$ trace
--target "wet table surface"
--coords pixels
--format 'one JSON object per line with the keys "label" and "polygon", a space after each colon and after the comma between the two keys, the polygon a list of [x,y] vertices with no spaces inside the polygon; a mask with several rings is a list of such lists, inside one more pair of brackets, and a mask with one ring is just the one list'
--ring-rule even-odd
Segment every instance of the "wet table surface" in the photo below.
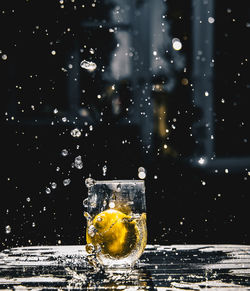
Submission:
{"label": "wet table surface", "polygon": [[250,290],[250,246],[240,245],[174,245],[168,246],[148,245],[144,253],[132,271],[121,269],[103,271],[101,270],[97,271],[88,264],[86,258],[87,254],[84,246],[38,246],[7,249],[0,253],[0,289],[23,290],[124,290],[236,290]]}

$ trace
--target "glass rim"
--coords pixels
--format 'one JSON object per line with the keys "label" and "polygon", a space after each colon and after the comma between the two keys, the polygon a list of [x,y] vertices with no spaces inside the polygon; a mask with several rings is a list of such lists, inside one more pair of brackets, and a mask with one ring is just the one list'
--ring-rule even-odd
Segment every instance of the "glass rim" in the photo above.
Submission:
{"label": "glass rim", "polygon": [[95,180],[95,184],[115,184],[113,183],[122,184],[127,184],[134,183],[136,184],[141,183],[145,183],[145,181],[143,180],[135,180],[129,179],[131,180],[126,179],[128,180]]}

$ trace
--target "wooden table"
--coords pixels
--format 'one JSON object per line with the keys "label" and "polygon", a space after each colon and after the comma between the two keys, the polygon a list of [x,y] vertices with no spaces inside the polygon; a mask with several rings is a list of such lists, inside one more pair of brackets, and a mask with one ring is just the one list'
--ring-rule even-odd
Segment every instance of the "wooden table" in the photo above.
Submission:
{"label": "wooden table", "polygon": [[168,246],[148,245],[143,255],[133,270],[129,272],[121,269],[105,272],[101,271],[97,272],[88,264],[86,258],[87,254],[84,246],[45,246],[13,248],[5,250],[0,253],[0,289],[25,290],[126,290],[237,290],[250,290],[250,246],[240,245],[174,245]]}

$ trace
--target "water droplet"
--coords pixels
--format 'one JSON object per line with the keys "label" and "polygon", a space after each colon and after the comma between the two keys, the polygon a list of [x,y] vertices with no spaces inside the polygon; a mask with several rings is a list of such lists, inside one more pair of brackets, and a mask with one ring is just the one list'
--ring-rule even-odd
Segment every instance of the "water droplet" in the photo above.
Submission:
{"label": "water droplet", "polygon": [[9,225],[8,224],[5,228],[6,235],[7,233],[8,235],[11,231],[11,226]]}
{"label": "water droplet", "polygon": [[74,165],[77,169],[82,169],[83,167],[83,163],[81,157],[82,156],[78,156],[75,158]]}
{"label": "water droplet", "polygon": [[60,171],[60,167],[56,167],[56,170],[57,172]]}
{"label": "water droplet", "polygon": [[94,54],[95,53],[93,48],[90,48],[89,52],[92,54]]}
{"label": "water droplet", "polygon": [[70,184],[71,180],[68,178],[69,179],[64,179],[63,181],[63,185],[66,186],[68,186]]}
{"label": "water droplet", "polygon": [[95,180],[91,178],[87,178],[86,180],[85,178],[85,185],[88,187],[86,188],[90,188],[95,185]]}
{"label": "water droplet", "polygon": [[103,176],[106,176],[107,168],[107,166],[105,164],[102,169],[103,171]]}
{"label": "water droplet", "polygon": [[71,136],[76,137],[77,137],[77,138],[81,136],[81,132],[78,128],[74,128],[76,129],[71,130]]}
{"label": "water droplet", "polygon": [[34,221],[32,224],[32,227],[35,227],[36,225]]}
{"label": "water droplet", "polygon": [[32,201],[31,200],[30,197],[27,197],[26,200],[28,202]]}
{"label": "water droplet", "polygon": [[58,109],[56,107],[53,112],[55,113],[53,114],[57,114],[58,113]]}
{"label": "water droplet", "polygon": [[93,126],[91,124],[89,127],[90,132],[91,131],[93,131]]}
{"label": "water droplet", "polygon": [[51,193],[51,189],[48,187],[47,186],[45,190],[46,194],[50,194]]}
{"label": "water droplet", "polygon": [[66,117],[62,117],[62,121],[65,122],[67,121],[67,118]]}
{"label": "water droplet", "polygon": [[138,177],[141,179],[145,179],[146,177],[146,171],[144,167],[139,167],[138,170]]}
{"label": "water droplet", "polygon": [[83,206],[87,208],[88,206],[88,198],[87,198],[83,200]]}
{"label": "water droplet", "polygon": [[61,153],[63,157],[64,156],[67,156],[68,154],[68,150],[67,149],[63,149]]}
{"label": "water droplet", "polygon": [[51,188],[54,189],[56,189],[57,185],[55,182],[52,182],[51,184]]}
{"label": "water droplet", "polygon": [[89,72],[93,72],[97,67],[97,66],[94,62],[85,60],[83,60],[80,64],[80,66],[84,69],[88,70]]}
{"label": "water droplet", "polygon": [[89,233],[90,237],[94,237],[97,231],[95,227],[93,226],[95,225],[90,225],[88,229],[88,235]]}
{"label": "water droplet", "polygon": [[2,57],[3,60],[7,60],[7,55],[5,54],[3,54]]}

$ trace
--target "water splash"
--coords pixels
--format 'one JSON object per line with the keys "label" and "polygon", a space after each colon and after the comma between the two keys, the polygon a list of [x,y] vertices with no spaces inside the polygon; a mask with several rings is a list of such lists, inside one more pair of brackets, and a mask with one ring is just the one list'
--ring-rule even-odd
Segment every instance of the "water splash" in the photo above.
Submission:
{"label": "water splash", "polygon": [[89,177],[90,178],[85,179],[85,184],[87,188],[90,188],[95,185],[96,181],[95,183],[95,180]]}
{"label": "water splash", "polygon": [[84,69],[88,70],[89,72],[93,72],[97,67],[97,66],[94,62],[85,60],[83,60],[80,64],[80,66]]}

